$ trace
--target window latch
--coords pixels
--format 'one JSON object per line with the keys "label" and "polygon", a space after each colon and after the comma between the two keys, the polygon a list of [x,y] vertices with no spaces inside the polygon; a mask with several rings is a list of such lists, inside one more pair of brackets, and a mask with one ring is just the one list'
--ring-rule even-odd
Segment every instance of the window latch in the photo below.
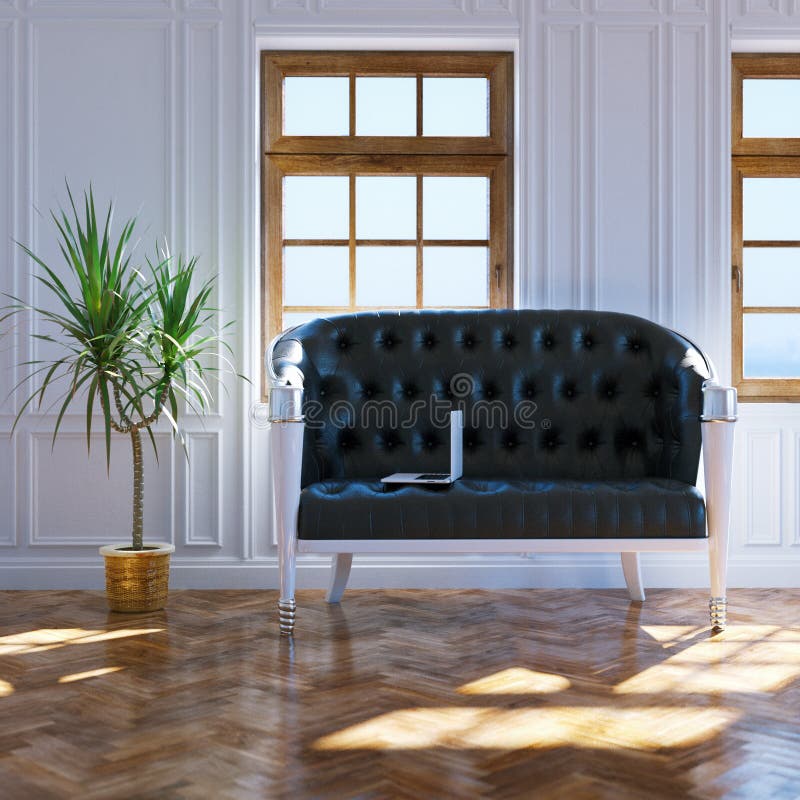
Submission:
{"label": "window latch", "polygon": [[736,280],[736,289],[737,293],[741,293],[742,278],[740,266],[732,265],[732,280]]}
{"label": "window latch", "polygon": [[498,264],[495,268],[495,273],[497,289],[501,289],[501,281],[502,267]]}

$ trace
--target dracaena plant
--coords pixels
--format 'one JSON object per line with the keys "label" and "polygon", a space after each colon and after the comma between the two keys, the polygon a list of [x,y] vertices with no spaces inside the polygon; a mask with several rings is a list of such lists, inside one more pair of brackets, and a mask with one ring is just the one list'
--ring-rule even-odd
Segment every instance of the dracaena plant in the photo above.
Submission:
{"label": "dracaena plant", "polygon": [[110,467],[112,432],[130,436],[133,455],[133,493],[132,550],[143,550],[143,477],[142,432],[146,432],[157,456],[157,444],[151,428],[162,416],[166,418],[183,444],[178,425],[182,407],[201,414],[208,409],[211,396],[208,381],[220,382],[222,373],[233,369],[222,351],[231,349],[212,325],[216,309],[211,306],[213,279],[201,283],[196,275],[197,258],[172,257],[158,248],[155,259],[145,258],[145,266],[137,266],[130,249],[137,219],[130,218],[115,237],[112,226],[113,207],[110,203],[104,218],[98,219],[91,187],[84,195],[81,214],[68,185],[69,209],[51,213],[63,261],[58,271],[21,243],[17,243],[33,262],[34,276],[49,297],[49,304],[28,305],[15,297],[4,309],[3,320],[25,312],[36,314],[49,329],[33,337],[56,346],[57,354],[48,359],[25,362],[29,372],[16,388],[27,384],[27,394],[16,418],[14,428],[32,403],[41,408],[46,396],[56,395],[50,408],[58,408],[53,435],[54,446],[65,413],[76,403],[84,404],[87,448],[91,447],[92,422],[96,411],[102,412],[107,463]]}

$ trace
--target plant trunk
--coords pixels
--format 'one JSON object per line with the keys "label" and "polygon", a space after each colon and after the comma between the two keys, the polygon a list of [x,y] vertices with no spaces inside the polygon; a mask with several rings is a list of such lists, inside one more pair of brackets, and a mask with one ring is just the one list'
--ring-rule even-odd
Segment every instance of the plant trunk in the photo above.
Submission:
{"label": "plant trunk", "polygon": [[134,550],[143,550],[143,471],[142,448],[140,431],[135,428],[130,432],[133,452],[133,514],[132,545]]}

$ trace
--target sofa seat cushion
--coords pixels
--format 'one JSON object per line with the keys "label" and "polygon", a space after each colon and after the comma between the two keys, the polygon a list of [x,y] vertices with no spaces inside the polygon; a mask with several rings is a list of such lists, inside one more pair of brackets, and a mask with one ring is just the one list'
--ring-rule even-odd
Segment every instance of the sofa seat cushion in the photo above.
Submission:
{"label": "sofa seat cushion", "polygon": [[524,480],[488,480],[462,479],[447,487],[415,485],[386,485],[377,480],[328,480],[308,485],[301,493],[298,524],[299,538],[311,540],[475,539],[690,538],[706,537],[704,500],[695,486],[672,480],[656,478],[631,481]]}

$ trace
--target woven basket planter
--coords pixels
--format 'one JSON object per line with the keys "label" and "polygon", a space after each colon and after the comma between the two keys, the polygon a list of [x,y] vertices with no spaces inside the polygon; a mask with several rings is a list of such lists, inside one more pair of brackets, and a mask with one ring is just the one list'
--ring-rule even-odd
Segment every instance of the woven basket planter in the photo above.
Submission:
{"label": "woven basket planter", "polygon": [[110,610],[118,612],[144,612],[163,609],[167,601],[170,555],[175,549],[173,545],[165,543],[145,543],[145,549],[140,551],[132,551],[129,544],[118,544],[101,547],[99,552],[105,560],[106,594]]}

